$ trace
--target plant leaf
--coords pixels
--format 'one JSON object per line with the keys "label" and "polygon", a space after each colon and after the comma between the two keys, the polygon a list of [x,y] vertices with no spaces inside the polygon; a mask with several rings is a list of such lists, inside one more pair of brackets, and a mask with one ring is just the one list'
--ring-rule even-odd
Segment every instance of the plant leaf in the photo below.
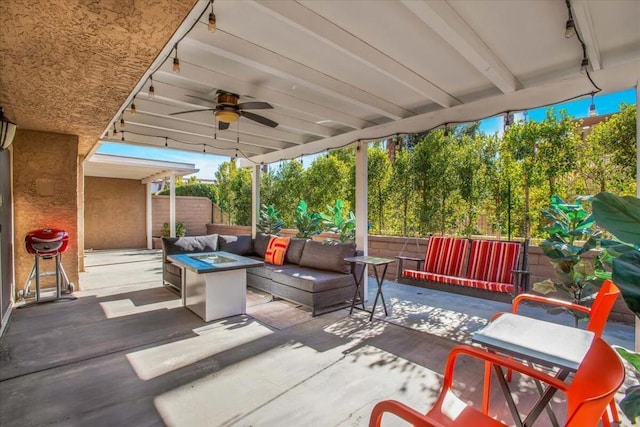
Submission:
{"label": "plant leaf", "polygon": [[593,214],[598,225],[608,231],[620,240],[629,243],[636,245],[640,245],[640,199],[630,196],[624,197],[620,197],[608,192],[603,192],[593,197],[592,201],[593,209]]}
{"label": "plant leaf", "polygon": [[616,346],[615,349],[620,355],[623,359],[630,363],[635,369],[638,372],[640,372],[640,353],[633,352],[621,347]]}
{"label": "plant leaf", "polygon": [[625,396],[620,402],[620,407],[627,418],[634,424],[637,417],[640,416],[640,386],[629,386],[625,391]]}
{"label": "plant leaf", "polygon": [[546,294],[557,291],[556,287],[554,283],[551,279],[547,279],[543,281],[536,283],[532,285],[532,289],[537,292],[544,294]]}

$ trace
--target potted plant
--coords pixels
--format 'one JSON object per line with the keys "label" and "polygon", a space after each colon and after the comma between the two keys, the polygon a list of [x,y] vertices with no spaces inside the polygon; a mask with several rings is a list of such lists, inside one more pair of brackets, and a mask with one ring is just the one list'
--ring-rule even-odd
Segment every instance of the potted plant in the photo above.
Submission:
{"label": "potted plant", "polygon": [[284,226],[284,222],[281,218],[280,212],[276,210],[273,204],[267,206],[263,205],[259,213],[258,223],[256,225],[257,229],[261,232],[268,235],[278,235],[283,227]]}
{"label": "potted plant", "polygon": [[296,227],[298,231],[295,237],[304,238],[309,238],[322,232],[322,216],[318,213],[309,212],[307,209],[307,204],[304,200],[300,200],[296,209],[295,216]]}
{"label": "potted plant", "polygon": [[346,216],[343,212],[344,204],[341,199],[337,199],[334,206],[327,206],[328,214],[320,214],[323,220],[323,223],[326,229],[339,235],[339,242],[355,242],[355,233],[356,219],[354,214],[350,211]]}
{"label": "potted plant", "polygon": [[[543,215],[548,221],[548,225],[543,229],[550,235],[539,245],[543,252],[551,261],[555,272],[555,280],[549,279],[532,285],[533,290],[545,294],[555,291],[568,295],[575,304],[588,305],[604,279],[595,274],[593,262],[584,256],[589,251],[597,247],[602,233],[595,228],[595,219],[582,207],[582,203],[589,198],[579,196],[573,204],[568,204],[555,194],[551,199],[549,210],[542,210]],[[580,319],[586,317],[585,313],[560,307],[549,309],[549,313],[569,312],[574,317],[576,327]]]}
{"label": "potted plant", "polygon": [[[184,237],[186,234],[186,229],[185,225],[181,222],[176,221],[175,225],[176,237]],[[169,237],[170,235],[170,225],[168,222],[164,222],[162,226],[162,230],[161,230],[163,238],[164,237]]]}
{"label": "potted plant", "polygon": [[[620,197],[607,192],[602,192],[592,198],[593,215],[598,226],[612,234],[616,240],[603,241],[604,253],[602,268],[606,265],[611,265],[611,272],[601,272],[603,276],[608,274],[619,289],[626,304],[636,317],[640,317],[640,199],[633,197]],[[625,390],[625,396],[620,402],[620,406],[625,415],[635,424],[636,419],[640,414],[640,385],[632,385]],[[617,348],[618,353],[632,365],[636,372],[636,380],[640,371],[640,354],[621,348]]]}

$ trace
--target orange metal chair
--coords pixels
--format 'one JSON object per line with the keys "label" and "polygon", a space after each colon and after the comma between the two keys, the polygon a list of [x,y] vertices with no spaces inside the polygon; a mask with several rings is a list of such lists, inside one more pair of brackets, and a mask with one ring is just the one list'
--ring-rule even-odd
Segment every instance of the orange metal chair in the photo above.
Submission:
{"label": "orange metal chair", "polygon": [[416,426],[431,426],[444,427],[449,426],[502,427],[507,425],[492,418],[458,398],[452,391],[452,385],[456,358],[460,355],[465,355],[513,370],[552,386],[566,394],[567,416],[565,427],[582,427],[597,426],[599,421],[615,393],[624,381],[625,369],[616,352],[600,338],[596,338],[575,375],[573,381],[568,384],[546,373],[503,356],[488,352],[479,348],[463,345],[455,347],[449,355],[446,366],[442,390],[434,406],[424,415],[397,401],[387,400],[377,403],[372,410],[369,427],[380,426],[384,413],[392,413]]}

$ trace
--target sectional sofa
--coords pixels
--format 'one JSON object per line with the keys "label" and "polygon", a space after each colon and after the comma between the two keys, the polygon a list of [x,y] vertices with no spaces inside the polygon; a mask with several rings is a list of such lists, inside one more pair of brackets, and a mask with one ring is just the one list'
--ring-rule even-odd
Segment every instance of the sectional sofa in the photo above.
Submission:
{"label": "sectional sofa", "polygon": [[[359,254],[354,243],[321,242],[308,239],[290,238],[282,265],[275,265],[265,262],[264,266],[247,269],[247,285],[269,293],[276,297],[291,301],[307,307],[311,310],[313,316],[342,306],[353,298],[355,291],[355,284],[350,265],[344,262],[344,258]],[[272,236],[259,233],[254,240],[250,235],[231,236],[214,234],[203,236],[194,236],[162,239],[163,251],[163,282],[180,293],[182,269],[167,260],[166,256],[172,254],[223,251],[243,256],[264,260]]]}

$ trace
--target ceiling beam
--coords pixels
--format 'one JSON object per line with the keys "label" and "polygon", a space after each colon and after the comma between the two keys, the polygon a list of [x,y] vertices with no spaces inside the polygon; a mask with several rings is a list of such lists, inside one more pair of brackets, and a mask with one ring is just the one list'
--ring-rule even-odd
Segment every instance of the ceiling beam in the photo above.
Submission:
{"label": "ceiling beam", "polygon": [[183,44],[197,44],[197,49],[202,49],[255,69],[281,78],[296,84],[308,87],[315,91],[355,104],[369,111],[395,120],[412,115],[411,112],[351,84],[308,67],[276,53],[222,31],[215,36],[215,47],[212,43],[211,34],[203,28],[195,28]]}
{"label": "ceiling beam", "polygon": [[490,81],[504,93],[515,92],[523,87],[515,77],[502,62],[477,35],[473,29],[468,25],[446,1],[428,1],[402,0],[403,4],[453,48]]}
{"label": "ceiling beam", "polygon": [[438,87],[398,62],[319,15],[299,3],[293,2],[264,1],[259,0],[256,2],[272,13],[287,21],[291,25],[318,39],[330,44],[353,58],[375,69],[379,72],[432,100],[444,108],[459,104],[459,101]]}
{"label": "ceiling beam", "polygon": [[575,0],[571,2],[572,13],[575,23],[576,28],[586,46],[586,55],[593,70],[597,71],[602,68],[602,64],[599,51],[589,7],[587,2],[583,0]]}

